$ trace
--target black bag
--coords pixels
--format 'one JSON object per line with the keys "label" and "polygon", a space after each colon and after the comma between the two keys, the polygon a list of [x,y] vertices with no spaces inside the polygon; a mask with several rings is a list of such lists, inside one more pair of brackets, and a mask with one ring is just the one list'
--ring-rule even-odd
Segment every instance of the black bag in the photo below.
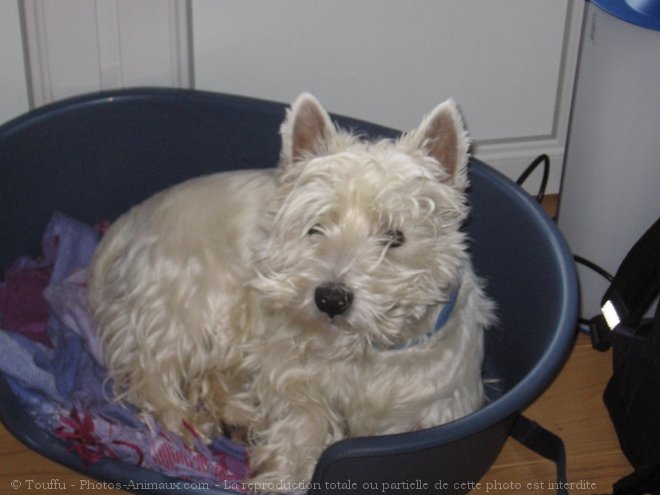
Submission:
{"label": "black bag", "polygon": [[613,347],[614,373],[607,386],[604,395],[604,400],[615,428],[622,450],[635,469],[634,473],[618,481],[614,486],[614,494],[629,495],[647,493],[660,494],[660,303],[656,310],[654,321],[644,339],[615,333],[613,337]]}
{"label": "black bag", "polygon": [[613,488],[614,495],[660,494],[660,302],[656,309],[654,318],[644,320],[643,316],[660,291],[660,219],[640,239],[626,256],[602,301],[603,313],[591,320],[591,331],[595,347],[603,351],[611,345],[613,349],[613,374],[604,392],[604,401],[614,425],[622,451],[635,469],[633,473],[616,482]]}

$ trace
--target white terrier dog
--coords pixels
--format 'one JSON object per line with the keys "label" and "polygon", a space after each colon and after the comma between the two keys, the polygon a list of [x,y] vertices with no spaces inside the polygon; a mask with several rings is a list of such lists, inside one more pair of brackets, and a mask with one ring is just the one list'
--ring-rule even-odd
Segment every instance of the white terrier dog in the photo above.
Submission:
{"label": "white terrier dog", "polygon": [[331,443],[346,437],[398,433],[439,425],[472,412],[484,403],[481,373],[484,328],[493,321],[493,309],[471,267],[462,226],[469,210],[466,203],[468,140],[459,114],[452,100],[439,105],[415,130],[394,141],[367,142],[337,128],[315,98],[303,93],[288,112],[281,129],[283,148],[278,169],[229,172],[193,179],[158,194],[128,212],[113,224],[98,248],[89,271],[89,302],[100,332],[105,361],[119,396],[158,418],[169,429],[184,433],[192,428],[204,437],[220,433],[238,435],[251,444],[251,473],[255,480],[293,482],[309,480],[321,452]]}

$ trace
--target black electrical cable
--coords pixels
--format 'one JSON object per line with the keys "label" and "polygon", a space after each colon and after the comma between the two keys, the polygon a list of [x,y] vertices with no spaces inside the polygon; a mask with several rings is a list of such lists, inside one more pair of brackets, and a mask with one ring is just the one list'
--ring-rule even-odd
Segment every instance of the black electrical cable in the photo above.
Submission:
{"label": "black electrical cable", "polygon": [[614,276],[612,275],[603,268],[591,261],[578,255],[573,255],[576,262],[584,265],[596,272],[607,280],[608,282],[612,283],[614,280]]}
{"label": "black electrical cable", "polygon": [[[578,255],[573,255],[575,261],[589,268],[605,278],[608,282],[612,283],[615,277],[602,267],[591,261]],[[590,322],[590,320],[579,316],[579,323],[588,325]]]}
{"label": "black electrical cable", "polygon": [[[540,204],[544,197],[549,177],[550,163],[549,157],[545,154],[541,154],[532,161],[523,172],[516,181],[517,185],[522,186],[527,179],[536,169],[539,165],[543,164],[543,173],[536,199]],[[599,274],[612,284],[614,277],[602,267],[591,261],[578,255],[573,255],[576,262],[584,265]],[[584,325],[588,325],[590,320],[579,316],[579,322]]]}
{"label": "black electrical cable", "polygon": [[550,163],[549,157],[545,154],[541,154],[530,163],[520,176],[516,182],[521,187],[531,173],[541,164],[543,164],[543,173],[540,186],[536,198],[537,202],[541,203],[544,197],[549,177]]}

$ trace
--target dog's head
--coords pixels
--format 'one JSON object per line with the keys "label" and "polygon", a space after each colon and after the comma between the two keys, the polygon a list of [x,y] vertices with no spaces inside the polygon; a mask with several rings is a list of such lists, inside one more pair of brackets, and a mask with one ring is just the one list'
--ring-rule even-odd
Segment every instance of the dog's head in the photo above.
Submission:
{"label": "dog's head", "polygon": [[416,129],[395,140],[368,141],[336,128],[329,116],[314,97],[303,93],[291,107],[281,129],[283,145],[277,177],[278,189],[265,222],[267,235],[258,255],[254,285],[272,311],[280,312],[307,332],[316,335],[341,335],[347,342],[386,346],[407,341],[429,326],[427,320],[435,307],[446,302],[460,277],[461,268],[467,259],[465,237],[460,228],[468,212],[465,196],[469,142],[459,113],[453,101],[449,100],[436,107]]}

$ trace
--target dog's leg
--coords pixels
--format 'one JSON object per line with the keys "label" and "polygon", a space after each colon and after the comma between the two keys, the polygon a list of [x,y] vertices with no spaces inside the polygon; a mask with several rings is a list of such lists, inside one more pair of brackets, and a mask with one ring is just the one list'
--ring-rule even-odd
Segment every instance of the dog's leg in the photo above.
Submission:
{"label": "dog's leg", "polygon": [[278,420],[270,422],[266,430],[256,433],[258,445],[250,452],[252,477],[255,482],[264,483],[284,482],[289,483],[308,481],[312,476],[314,468],[324,448],[331,443],[337,441],[344,436],[341,430],[340,419],[319,404],[308,403],[303,405],[281,405],[281,411],[286,414]]}

